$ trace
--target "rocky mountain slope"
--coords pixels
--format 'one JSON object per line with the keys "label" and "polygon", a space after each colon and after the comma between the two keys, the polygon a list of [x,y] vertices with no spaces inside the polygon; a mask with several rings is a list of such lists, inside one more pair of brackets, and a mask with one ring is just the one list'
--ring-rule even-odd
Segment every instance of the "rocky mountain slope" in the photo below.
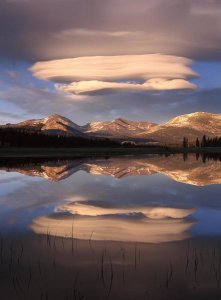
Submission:
{"label": "rocky mountain slope", "polygon": [[207,137],[221,136],[221,114],[214,114],[203,112],[197,112],[195,113],[187,114],[176,117],[163,124],[158,125],[143,133],[139,134],[139,136],[148,139],[152,139],[159,142],[163,144],[168,143],[176,143],[181,144],[184,136],[188,137],[189,141],[195,143],[196,137],[200,138],[204,135],[209,136]]}

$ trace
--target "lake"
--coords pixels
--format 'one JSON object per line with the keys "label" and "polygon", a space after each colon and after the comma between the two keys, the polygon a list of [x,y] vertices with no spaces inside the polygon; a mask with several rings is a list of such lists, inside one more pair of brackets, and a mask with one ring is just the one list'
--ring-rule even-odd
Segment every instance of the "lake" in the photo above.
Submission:
{"label": "lake", "polygon": [[0,159],[0,290],[3,300],[12,299],[157,299],[221,299],[221,155],[177,154],[175,155],[149,155],[93,158],[80,158],[72,160],[24,159]]}

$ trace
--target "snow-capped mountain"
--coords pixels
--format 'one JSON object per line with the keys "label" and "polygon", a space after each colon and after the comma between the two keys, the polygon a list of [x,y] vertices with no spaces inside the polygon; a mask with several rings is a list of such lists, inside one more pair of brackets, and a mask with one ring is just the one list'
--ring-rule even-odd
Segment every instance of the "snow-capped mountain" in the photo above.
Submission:
{"label": "snow-capped mountain", "polygon": [[61,134],[79,137],[104,137],[106,138],[123,140],[150,141],[165,145],[175,144],[180,145],[182,142],[184,136],[188,138],[190,142],[195,143],[196,138],[202,138],[203,134],[209,137],[221,136],[221,115],[203,112],[194,113],[178,116],[165,123],[158,125],[154,123],[146,121],[141,122],[137,121],[130,121],[125,119],[119,118],[112,121],[96,122],[92,122],[82,126],[80,126],[66,118],[55,114],[42,119],[29,120],[16,124],[9,124],[0,126],[3,127],[24,128],[30,130],[35,130],[50,134]]}
{"label": "snow-capped mountain", "polygon": [[146,121],[141,122],[137,121],[130,121],[125,119],[119,118],[117,119],[112,120],[114,121],[97,122],[93,122],[86,124],[88,125],[83,126],[85,132],[92,135],[107,137],[135,137],[139,134],[149,130],[149,129],[154,127],[157,124]]}
{"label": "snow-capped mountain", "polygon": [[61,134],[79,137],[87,137],[87,135],[83,133],[81,127],[76,124],[68,119],[59,115],[55,114],[53,114],[41,119],[37,119],[29,120],[15,124],[10,124],[4,125],[11,128],[24,128],[28,130],[40,131],[49,134]]}
{"label": "snow-capped mountain", "polygon": [[145,122],[131,121],[123,119],[116,119],[112,121],[100,122],[95,122],[89,123],[83,126],[80,126],[68,119],[59,115],[55,114],[41,119],[35,119],[22,122],[15,124],[9,124],[1,126],[2,127],[6,126],[13,128],[22,128],[44,132],[48,134],[62,134],[80,137],[92,137],[90,136],[99,137],[126,138],[130,137],[135,138],[139,134],[144,132],[157,125],[150,122]]}
{"label": "snow-capped mountain", "polygon": [[158,125],[143,133],[139,134],[139,136],[147,139],[151,139],[157,141],[161,143],[176,143],[180,144],[184,136],[188,138],[190,142],[195,142],[196,138],[200,138],[204,135],[211,137],[217,136],[221,136],[221,114],[215,114],[204,112],[197,112],[195,113],[187,114],[178,116],[174,118],[163,124]]}

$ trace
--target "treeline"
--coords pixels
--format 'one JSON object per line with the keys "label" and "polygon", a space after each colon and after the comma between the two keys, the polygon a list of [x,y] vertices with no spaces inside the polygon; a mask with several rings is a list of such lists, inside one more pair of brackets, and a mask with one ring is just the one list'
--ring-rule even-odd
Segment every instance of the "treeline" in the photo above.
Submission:
{"label": "treeline", "polygon": [[204,135],[201,142],[200,146],[203,147],[221,147],[221,137],[209,138],[208,138]]}
{"label": "treeline", "polygon": [[78,147],[119,147],[120,145],[118,142],[103,138],[101,139],[94,139],[69,136],[58,135],[52,134],[54,135],[45,134],[40,132],[14,128],[0,128],[0,147],[40,147],[38,148],[46,147],[50,148],[51,147],[55,148],[57,147],[61,148]]}
{"label": "treeline", "polygon": [[[195,147],[199,148],[200,147],[204,148],[205,147],[221,147],[221,137],[217,137],[211,138],[207,137],[204,135],[201,140],[198,138],[197,138],[195,143]],[[184,148],[185,148],[189,147],[189,143],[188,138],[184,137],[183,139],[183,143],[182,144]]]}

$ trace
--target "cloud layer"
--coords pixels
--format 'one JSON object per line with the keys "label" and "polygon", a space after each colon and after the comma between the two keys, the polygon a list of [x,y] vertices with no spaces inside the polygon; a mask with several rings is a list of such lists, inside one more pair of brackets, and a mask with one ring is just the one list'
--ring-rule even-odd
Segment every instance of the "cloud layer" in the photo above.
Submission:
{"label": "cloud layer", "polygon": [[160,52],[169,54],[189,57],[193,59],[221,59],[221,0],[187,0],[183,1],[167,0],[111,0],[107,1],[99,0],[61,0],[1,0],[0,7],[0,56],[35,60],[65,58],[82,56],[156,53]]}
{"label": "cloud layer", "polygon": [[66,82],[69,84],[58,85],[59,90],[76,94],[96,92],[100,90],[132,90],[136,91],[143,90],[165,90],[188,89],[194,89],[197,87],[185,79],[196,77],[197,75],[190,67],[192,61],[186,58],[159,54],[150,54],[148,55],[132,55],[110,56],[101,56],[83,57],[48,61],[35,63],[30,69],[37,78],[47,80],[51,80],[57,82]]}

